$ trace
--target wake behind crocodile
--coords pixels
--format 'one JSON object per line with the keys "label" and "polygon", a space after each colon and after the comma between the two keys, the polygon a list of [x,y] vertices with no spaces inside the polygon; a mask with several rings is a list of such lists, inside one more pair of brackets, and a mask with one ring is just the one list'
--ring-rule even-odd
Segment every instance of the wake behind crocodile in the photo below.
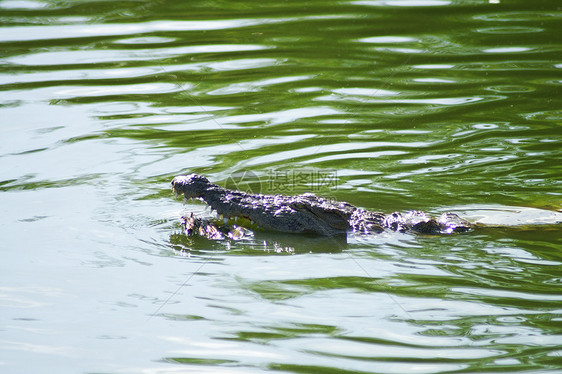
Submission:
{"label": "wake behind crocodile", "polygon": [[471,205],[463,205],[455,206],[448,208],[457,212],[462,216],[473,224],[473,227],[480,227],[484,226],[489,227],[520,226],[549,225],[557,225],[562,223],[562,211],[542,209],[531,207],[511,206],[507,206],[496,204],[473,204]]}

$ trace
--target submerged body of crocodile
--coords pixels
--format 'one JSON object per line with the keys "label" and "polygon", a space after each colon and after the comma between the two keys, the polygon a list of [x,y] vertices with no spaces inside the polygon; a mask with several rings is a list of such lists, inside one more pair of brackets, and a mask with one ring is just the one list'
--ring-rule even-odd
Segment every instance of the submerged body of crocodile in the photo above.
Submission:
{"label": "submerged body of crocodile", "polygon": [[[312,194],[305,194],[294,196],[252,194],[223,188],[210,182],[207,178],[194,174],[183,176],[177,176],[172,181],[172,189],[178,194],[182,194],[186,199],[197,198],[202,200],[225,219],[243,217],[266,229],[290,233],[308,233],[329,236],[343,234],[352,231],[363,233],[380,233],[386,229],[390,230],[434,235],[468,231],[472,227],[469,222],[452,213],[444,213],[436,219],[428,214],[420,211],[410,211],[404,214],[396,212],[389,214],[364,210],[345,202],[338,202],[322,198]],[[220,230],[210,222],[192,217],[184,217],[184,227],[187,234],[197,233],[211,239],[223,238]]]}

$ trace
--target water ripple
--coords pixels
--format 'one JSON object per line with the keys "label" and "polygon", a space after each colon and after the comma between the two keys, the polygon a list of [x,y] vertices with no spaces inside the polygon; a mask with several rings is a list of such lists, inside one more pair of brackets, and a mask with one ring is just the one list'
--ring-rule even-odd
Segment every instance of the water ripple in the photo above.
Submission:
{"label": "water ripple", "polygon": [[68,65],[100,64],[103,63],[114,63],[130,61],[144,61],[157,60],[193,54],[214,53],[221,53],[262,50],[268,47],[257,45],[224,44],[226,45],[206,45],[183,47],[173,47],[158,49],[110,50],[101,51],[95,50],[62,51],[50,52],[46,52],[9,57],[3,60],[10,64],[31,66]]}
{"label": "water ripple", "polygon": [[[2,328],[3,369],[36,373],[49,365],[54,371],[107,372],[225,371],[235,373],[279,370],[289,372],[440,372],[557,371],[559,358],[561,257],[560,107],[559,8],[545,2],[538,8],[522,2],[423,0],[296,2],[119,2],[89,1],[71,2],[1,1],[0,112],[0,193],[2,248],[0,301],[7,321]],[[376,236],[351,234],[344,238],[319,238],[255,230],[254,238],[233,242],[214,242],[182,234],[178,217],[189,212],[211,218],[201,202],[173,200],[169,180],[180,173],[200,173],[226,188],[234,177],[252,174],[247,190],[291,194],[311,192],[382,212],[422,209],[435,215],[451,210],[478,224],[473,231],[462,235],[428,236],[389,232]],[[309,176],[321,171],[332,178],[324,185]]]}
{"label": "water ripple", "polygon": [[55,39],[86,38],[105,36],[130,35],[134,35],[159,31],[187,31],[222,30],[252,26],[271,22],[270,20],[246,19],[230,19],[225,20],[178,21],[155,21],[132,23],[95,24],[77,25],[33,26],[16,26],[0,28],[0,41],[5,42],[46,40]]}

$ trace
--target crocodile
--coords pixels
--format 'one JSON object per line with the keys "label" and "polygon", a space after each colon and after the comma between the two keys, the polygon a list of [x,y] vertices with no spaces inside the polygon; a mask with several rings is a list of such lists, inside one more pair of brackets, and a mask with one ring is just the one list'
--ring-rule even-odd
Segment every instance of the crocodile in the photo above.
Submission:
{"label": "crocodile", "polygon": [[[182,195],[187,199],[201,199],[213,210],[223,217],[225,224],[232,218],[245,218],[264,229],[289,233],[298,233],[328,236],[345,235],[349,232],[365,234],[376,234],[387,230],[432,235],[457,233],[471,230],[473,224],[453,213],[443,213],[438,218],[421,211],[412,210],[405,213],[395,212],[388,214],[362,209],[348,203],[326,199],[310,193],[292,196],[256,194],[227,189],[212,183],[205,177],[197,174],[175,176],[171,182],[173,191],[178,195]],[[184,231],[187,235],[200,235],[209,239],[238,238],[244,235],[245,228],[234,226],[232,230],[221,228],[209,220],[196,217],[192,214],[181,218]]]}

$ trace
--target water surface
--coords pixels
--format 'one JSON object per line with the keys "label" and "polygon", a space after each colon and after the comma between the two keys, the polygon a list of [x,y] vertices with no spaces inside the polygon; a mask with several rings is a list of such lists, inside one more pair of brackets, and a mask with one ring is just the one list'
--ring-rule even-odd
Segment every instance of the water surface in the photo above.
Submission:
{"label": "water surface", "polygon": [[[0,371],[8,373],[52,372],[65,373],[251,373],[255,372],[322,373],[559,372],[562,368],[562,311],[560,210],[562,206],[561,155],[561,9],[555,1],[310,1],[306,2],[124,1],[0,1],[0,231],[1,235],[0,290]],[[214,242],[182,235],[178,218],[187,211],[209,216],[202,203],[175,200],[168,186],[173,175],[196,172],[215,182],[256,192],[293,194],[312,192],[382,212],[421,209],[435,214],[449,210],[488,225],[466,234],[438,237],[386,233],[376,236],[349,235],[348,241],[255,231],[254,239],[235,242]]]}

